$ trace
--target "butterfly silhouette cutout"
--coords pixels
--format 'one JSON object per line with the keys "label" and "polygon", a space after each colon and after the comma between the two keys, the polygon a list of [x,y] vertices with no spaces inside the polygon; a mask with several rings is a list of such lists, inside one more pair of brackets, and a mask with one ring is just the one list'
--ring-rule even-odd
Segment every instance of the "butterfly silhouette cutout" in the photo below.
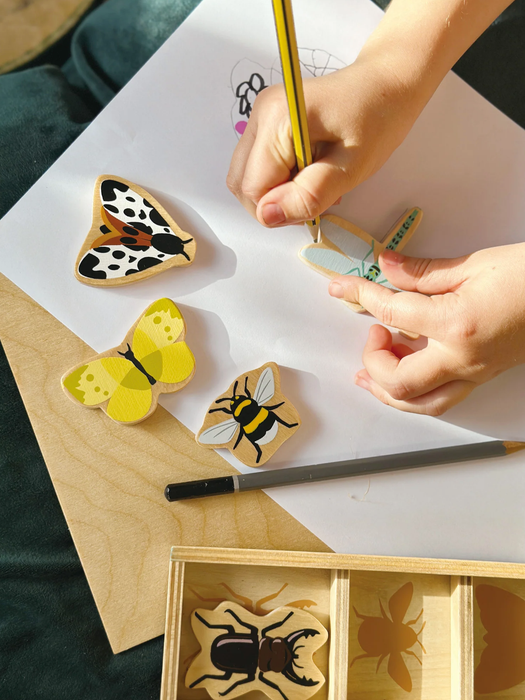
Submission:
{"label": "butterfly silhouette cutout", "polygon": [[481,621],[487,633],[483,636],[486,646],[481,653],[480,662],[475,670],[474,681],[475,693],[484,694],[500,692],[514,687],[525,681],[525,601],[517,595],[499,587],[487,584],[476,585],[475,594],[480,612]]}
{"label": "butterfly silhouette cutout", "polygon": [[151,415],[156,408],[159,394],[175,392],[183,388],[191,379],[195,370],[195,359],[187,344],[183,341],[186,330],[184,318],[172,300],[164,298],[152,303],[130,330],[121,345],[98,355],[89,361],[75,366],[62,377],[62,386],[67,396],[77,403],[90,408],[100,408],[114,421],[125,424],[138,423]]}

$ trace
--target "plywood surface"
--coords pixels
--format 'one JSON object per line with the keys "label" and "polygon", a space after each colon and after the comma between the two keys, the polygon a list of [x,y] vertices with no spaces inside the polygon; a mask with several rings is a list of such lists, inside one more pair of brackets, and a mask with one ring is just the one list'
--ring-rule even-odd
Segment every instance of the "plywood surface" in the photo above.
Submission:
{"label": "plywood surface", "polygon": [[115,424],[100,411],[89,411],[70,402],[61,390],[60,377],[74,361],[83,361],[93,355],[93,350],[8,280],[0,274],[0,338],[12,368],[85,571],[112,648],[118,652],[161,634],[164,629],[167,581],[167,563],[172,544],[312,551],[329,551],[321,541],[263,493],[252,493],[170,505],[164,498],[163,489],[168,482],[231,474],[235,470],[218,455],[197,445],[192,433],[161,407],[144,423],[132,427]]}

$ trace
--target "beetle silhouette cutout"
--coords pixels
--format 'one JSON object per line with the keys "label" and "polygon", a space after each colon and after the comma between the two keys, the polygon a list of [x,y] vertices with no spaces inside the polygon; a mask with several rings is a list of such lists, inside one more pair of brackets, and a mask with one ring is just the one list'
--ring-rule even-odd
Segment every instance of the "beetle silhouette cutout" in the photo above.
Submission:
{"label": "beetle silhouette cutout", "polygon": [[[256,467],[265,463],[276,451],[300,427],[300,419],[297,411],[280,391],[280,375],[278,366],[271,362],[236,379],[225,394],[221,395],[209,408],[204,423],[196,437],[197,442],[203,446],[212,448],[225,447],[241,461],[248,466]],[[226,420],[216,419],[221,412],[232,417]]]}
{"label": "beetle silhouette cutout", "polygon": [[193,262],[196,250],[196,244],[193,236],[181,230],[165,209],[146,190],[127,180],[113,175],[102,175],[96,181],[94,193],[92,226],[79,253],[75,267],[75,276],[82,283],[93,286],[114,286],[132,283],[152,276],[173,267],[187,266]]}
{"label": "beetle silhouette cutout", "polygon": [[[350,275],[364,278],[396,291],[400,291],[388,282],[381,270],[378,261],[380,253],[385,249],[401,251],[418,228],[422,218],[421,208],[413,207],[402,215],[391,228],[381,243],[354,224],[334,215],[325,215],[321,217],[321,241],[304,246],[299,253],[299,258],[312,269],[331,279],[340,275]],[[360,313],[365,309],[359,304],[346,302],[351,309]]]}
{"label": "beetle silhouette cutout", "polygon": [[381,617],[366,616],[361,614],[354,608],[355,615],[362,621],[358,631],[358,642],[365,653],[355,657],[351,662],[350,667],[357,661],[361,659],[378,657],[376,669],[377,674],[384,659],[389,656],[388,667],[388,674],[402,689],[408,692],[412,691],[412,680],[408,669],[402,655],[403,653],[415,657],[422,666],[422,661],[411,648],[417,643],[421,646],[422,651],[426,653],[419,636],[426,625],[425,621],[417,633],[412,628],[423,615],[423,608],[416,618],[405,623],[403,621],[411,602],[413,594],[413,586],[412,582],[407,582],[395,593],[391,597],[388,604],[391,619],[387,616],[380,598],[379,602]]}
{"label": "beetle silhouette cutout", "polygon": [[[525,601],[517,595],[499,587],[487,584],[479,584],[474,590],[480,613],[481,621],[487,633],[483,636],[486,646],[481,653],[480,662],[475,670],[474,681],[475,693],[484,694],[501,692],[519,685],[525,681]],[[524,688],[521,698],[525,694]]]}
{"label": "beetle silhouette cutout", "polygon": [[328,640],[328,632],[311,613],[281,607],[262,617],[254,615],[235,603],[223,602],[213,611],[195,609],[191,616],[191,626],[202,649],[186,673],[185,684],[188,688],[204,687],[214,700],[224,697],[235,697],[258,689],[273,700],[307,700],[321,688],[325,680],[323,675],[313,661],[313,654]]}
{"label": "beetle silhouette cutout", "polygon": [[195,369],[195,358],[184,340],[186,328],[182,315],[173,301],[163,298],[151,304],[128,332],[122,344],[72,368],[62,378],[62,387],[67,396],[76,403],[89,408],[101,408],[110,418],[119,423],[130,425],[142,421],[155,411],[160,393],[172,393],[180,390],[192,379]]}
{"label": "beetle silhouette cutout", "polygon": [[[284,583],[278,591],[263,597],[255,601],[234,591],[228,584],[223,582],[218,584],[223,588],[247,610],[256,615],[264,615],[272,611],[264,607],[267,603],[275,599],[288,587],[288,583]],[[315,601],[308,599],[299,599],[294,601],[285,603],[285,607],[297,608],[302,609],[318,605]],[[213,602],[220,603],[231,599],[222,597],[204,597],[194,589],[190,587],[190,591],[202,602]]]}

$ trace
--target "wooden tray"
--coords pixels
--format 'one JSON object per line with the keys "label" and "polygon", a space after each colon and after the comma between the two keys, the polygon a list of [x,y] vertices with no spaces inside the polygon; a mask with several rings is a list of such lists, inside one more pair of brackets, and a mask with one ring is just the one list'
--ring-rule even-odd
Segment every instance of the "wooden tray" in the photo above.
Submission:
{"label": "wooden tray", "polygon": [[[329,631],[329,641],[313,659],[328,681],[313,697],[317,700],[399,700],[409,698],[421,700],[471,700],[475,697],[524,698],[525,691],[525,565],[466,561],[247,550],[221,549],[176,546],[171,549],[161,700],[204,700],[210,697],[204,688],[185,688],[184,678],[192,658],[199,647],[190,625],[190,613],[197,608],[214,609],[221,599],[241,603],[251,612],[265,614],[292,601],[300,601]],[[408,647],[400,641],[407,629],[414,629],[425,650],[416,642]],[[360,659],[374,642],[385,656],[378,666],[379,652]],[[392,620],[397,617],[397,649],[385,629],[392,630]],[[512,687],[485,694],[491,682]],[[259,690],[249,693],[250,700],[268,699]],[[265,602],[259,602],[279,591],[278,595]],[[367,622],[363,617],[374,618],[380,622]],[[278,682],[279,674],[272,674],[272,680]],[[235,675],[224,687],[241,676]],[[396,663],[388,664],[397,653]]]}

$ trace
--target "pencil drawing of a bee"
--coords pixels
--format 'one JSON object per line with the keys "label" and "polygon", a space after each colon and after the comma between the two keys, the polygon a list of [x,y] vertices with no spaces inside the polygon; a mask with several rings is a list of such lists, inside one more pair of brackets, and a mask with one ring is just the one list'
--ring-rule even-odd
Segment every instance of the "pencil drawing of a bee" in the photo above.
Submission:
{"label": "pencil drawing of a bee", "polygon": [[225,446],[238,434],[233,450],[237,448],[243,437],[247,439],[254,447],[257,455],[256,464],[260,463],[262,452],[261,447],[270,443],[276,438],[280,424],[289,430],[298,426],[299,422],[289,423],[275,412],[287,402],[283,401],[272,405],[268,405],[276,392],[274,370],[278,372],[277,366],[270,364],[264,368],[259,377],[253,397],[248,388],[248,376],[244,376],[244,391],[238,391],[239,379],[235,381],[233,388],[233,395],[220,398],[215,401],[216,404],[228,402],[230,408],[220,407],[209,409],[208,414],[222,412],[233,417],[225,421],[211,426],[198,435],[198,442],[205,445]]}

